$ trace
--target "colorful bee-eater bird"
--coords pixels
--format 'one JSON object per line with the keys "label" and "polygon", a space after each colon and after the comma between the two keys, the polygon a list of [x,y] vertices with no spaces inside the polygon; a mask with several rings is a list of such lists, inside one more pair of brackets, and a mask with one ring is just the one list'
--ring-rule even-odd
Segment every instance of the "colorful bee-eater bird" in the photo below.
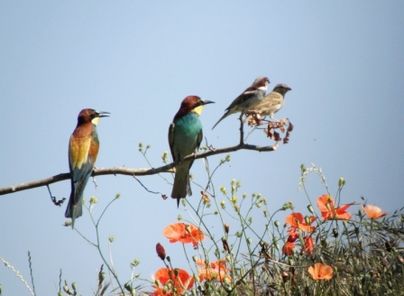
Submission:
{"label": "colorful bee-eater bird", "polygon": [[262,99],[259,103],[254,106],[248,111],[254,111],[263,116],[269,115],[270,119],[277,112],[282,108],[284,102],[285,94],[292,89],[286,84],[277,84],[271,92]]}
{"label": "colorful bee-eater bird", "polygon": [[268,86],[270,82],[267,77],[259,77],[254,80],[251,86],[250,86],[241,94],[236,98],[233,101],[226,109],[224,114],[215,124],[212,128],[213,129],[218,125],[220,121],[221,121],[228,116],[235,113],[240,112],[244,113],[249,110],[262,99],[263,99],[266,93]]}
{"label": "colorful bee-eater bird", "polygon": [[199,117],[205,105],[215,102],[204,100],[197,96],[187,96],[183,101],[170,126],[168,135],[170,148],[173,160],[176,164],[176,169],[173,188],[172,189],[171,197],[177,199],[177,208],[179,205],[180,199],[192,194],[189,182],[189,171],[194,160],[189,160],[181,162],[183,158],[195,152],[199,147],[203,136],[201,123]]}
{"label": "colorful bee-eater bird", "polygon": [[100,117],[105,117],[109,116],[109,112],[96,112],[95,110],[87,108],[79,112],[77,125],[70,138],[69,145],[69,165],[71,176],[71,193],[68,205],[64,217],[72,219],[72,227],[74,227],[74,220],[82,215],[82,209],[83,193],[86,185],[92,173],[99,149],[99,142],[96,127]]}

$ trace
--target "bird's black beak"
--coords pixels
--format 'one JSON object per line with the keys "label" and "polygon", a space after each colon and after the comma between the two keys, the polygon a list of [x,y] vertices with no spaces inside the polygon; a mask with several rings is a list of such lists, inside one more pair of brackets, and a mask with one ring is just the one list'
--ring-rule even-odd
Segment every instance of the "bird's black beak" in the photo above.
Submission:
{"label": "bird's black beak", "polygon": [[207,100],[203,100],[202,103],[202,105],[208,105],[206,104],[216,103],[213,101]]}
{"label": "bird's black beak", "polygon": [[109,117],[110,116],[110,112],[107,112],[101,111],[96,113],[99,115],[97,116],[101,118],[102,117]]}

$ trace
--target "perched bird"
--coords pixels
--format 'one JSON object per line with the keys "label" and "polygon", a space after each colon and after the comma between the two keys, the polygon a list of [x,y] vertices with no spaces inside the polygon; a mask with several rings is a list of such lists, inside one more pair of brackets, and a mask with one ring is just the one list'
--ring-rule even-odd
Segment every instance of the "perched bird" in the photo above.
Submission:
{"label": "perched bird", "polygon": [[213,130],[218,124],[218,123],[228,116],[235,113],[240,112],[244,113],[248,110],[254,107],[255,104],[259,103],[261,99],[263,99],[266,93],[268,86],[270,82],[267,77],[259,77],[254,80],[251,86],[250,86],[241,94],[236,98],[233,101],[226,109],[224,114],[215,124],[212,128]]}
{"label": "perched bird", "polygon": [[257,104],[252,107],[247,111],[252,111],[257,113],[263,116],[269,115],[270,119],[277,112],[282,108],[285,96],[286,93],[292,89],[286,84],[277,84],[271,92],[267,95]]}
{"label": "perched bird", "polygon": [[176,168],[174,183],[172,190],[171,197],[177,199],[177,208],[179,205],[180,199],[192,194],[189,182],[189,171],[194,160],[189,160],[179,163],[182,159],[196,151],[199,147],[203,136],[202,131],[202,125],[199,118],[205,104],[215,103],[208,100],[203,100],[197,96],[187,96],[183,101],[170,126],[168,136],[170,149],[174,162],[177,163]]}
{"label": "perched bird", "polygon": [[105,117],[109,116],[109,112],[97,112],[90,108],[81,110],[78,116],[78,120],[77,125],[70,138],[69,143],[69,165],[71,176],[71,193],[68,205],[64,217],[72,219],[72,227],[74,227],[74,220],[82,215],[82,209],[83,193],[88,180],[92,173],[99,149],[99,143],[96,128],[100,117]]}

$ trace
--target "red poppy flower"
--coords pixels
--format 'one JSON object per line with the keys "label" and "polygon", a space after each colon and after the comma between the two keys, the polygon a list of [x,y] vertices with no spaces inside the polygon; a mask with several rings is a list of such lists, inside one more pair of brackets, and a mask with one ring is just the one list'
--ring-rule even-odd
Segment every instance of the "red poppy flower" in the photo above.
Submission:
{"label": "red poppy flower", "polygon": [[204,239],[204,235],[202,231],[197,227],[191,224],[182,223],[174,223],[167,226],[163,231],[164,236],[168,239],[170,243],[180,242],[183,243],[191,243],[195,246]]}
{"label": "red poppy flower", "polygon": [[314,250],[314,242],[311,236],[307,236],[303,238],[304,244],[303,251],[307,254],[312,254]]}
{"label": "red poppy flower", "polygon": [[289,242],[294,242],[298,239],[299,235],[299,234],[296,228],[291,227],[291,228],[288,229],[288,235],[289,233],[287,240]]}
{"label": "red poppy flower", "polygon": [[190,289],[193,287],[194,281],[193,277],[186,271],[182,269],[178,268],[173,269],[165,268],[161,268],[153,275],[157,285],[155,291],[150,295],[154,296],[158,296],[163,295],[167,296],[182,295],[185,291]]}
{"label": "red poppy flower", "polygon": [[293,253],[295,246],[295,242],[293,242],[287,241],[284,245],[282,249],[282,251],[285,255],[289,256],[293,255]]}
{"label": "red poppy flower", "polygon": [[295,213],[292,213],[286,217],[286,223],[290,225],[291,227],[300,229],[301,230],[305,232],[312,233],[315,229],[315,227],[310,225],[311,223],[315,221],[316,218],[313,216],[307,217],[307,219],[306,220],[302,213],[297,212],[293,212]]}
{"label": "red poppy flower", "polygon": [[339,206],[341,207],[336,208],[335,205],[334,201],[330,195],[326,194],[324,194],[317,199],[317,205],[320,210],[322,216],[324,220],[348,220],[351,218],[351,214],[346,211],[352,204],[346,204]]}

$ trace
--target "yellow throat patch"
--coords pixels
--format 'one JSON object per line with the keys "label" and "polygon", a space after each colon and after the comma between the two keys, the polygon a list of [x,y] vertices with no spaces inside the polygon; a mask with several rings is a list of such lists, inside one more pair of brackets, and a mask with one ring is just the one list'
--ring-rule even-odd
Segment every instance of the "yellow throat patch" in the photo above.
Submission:
{"label": "yellow throat patch", "polygon": [[199,106],[198,106],[193,109],[192,108],[192,112],[193,112],[199,115],[199,117],[204,109],[204,107],[205,106],[201,105]]}
{"label": "yellow throat patch", "polygon": [[100,118],[98,117],[96,117],[92,119],[92,123],[95,125],[98,125]]}

